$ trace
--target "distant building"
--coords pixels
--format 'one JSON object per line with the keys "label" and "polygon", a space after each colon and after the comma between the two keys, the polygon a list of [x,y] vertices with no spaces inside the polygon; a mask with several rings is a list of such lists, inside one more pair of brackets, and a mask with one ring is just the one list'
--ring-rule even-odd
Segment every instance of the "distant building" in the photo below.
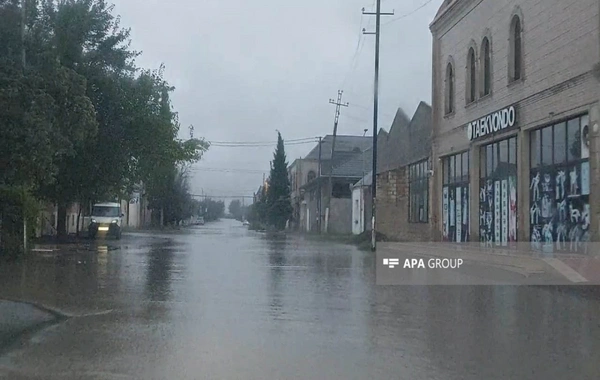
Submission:
{"label": "distant building", "polygon": [[[297,212],[299,229],[303,231],[318,231],[319,222],[323,231],[326,227],[325,220],[326,205],[329,188],[328,176],[333,165],[332,180],[333,188],[331,202],[330,217],[328,221],[329,232],[340,233],[351,233],[351,213],[352,207],[350,187],[364,176],[371,164],[362,160],[364,151],[370,148],[372,141],[371,137],[339,135],[336,137],[334,158],[331,153],[333,139],[333,135],[327,135],[321,141],[321,163],[319,171],[319,143],[314,147],[305,158],[295,161],[291,168],[290,173],[297,173],[292,177],[297,179],[292,188],[293,206]],[[362,169],[365,165],[367,170]]]}

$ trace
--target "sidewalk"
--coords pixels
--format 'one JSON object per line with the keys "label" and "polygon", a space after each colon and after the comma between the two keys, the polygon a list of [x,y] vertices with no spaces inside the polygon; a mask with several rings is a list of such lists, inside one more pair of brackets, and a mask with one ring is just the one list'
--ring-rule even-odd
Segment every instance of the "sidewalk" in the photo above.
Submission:
{"label": "sidewalk", "polygon": [[21,335],[35,330],[40,327],[58,320],[57,316],[42,310],[30,304],[10,301],[0,300],[0,351],[16,341]]}
{"label": "sidewalk", "polygon": [[434,258],[462,259],[466,263],[470,263],[499,268],[527,277],[533,275],[546,275],[556,276],[574,284],[600,284],[600,258],[581,254],[577,255],[563,255],[559,254],[547,255],[529,248],[527,244],[523,244],[518,247],[509,248],[503,247],[483,248],[477,243],[466,243],[462,244],[418,242],[408,243],[391,243],[383,242],[378,244],[378,251],[399,253],[421,257]]}

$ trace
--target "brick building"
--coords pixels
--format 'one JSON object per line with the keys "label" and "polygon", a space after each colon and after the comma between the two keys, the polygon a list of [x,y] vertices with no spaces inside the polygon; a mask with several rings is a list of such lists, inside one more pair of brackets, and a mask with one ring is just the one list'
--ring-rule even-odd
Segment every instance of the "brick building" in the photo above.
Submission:
{"label": "brick building", "polygon": [[431,106],[421,101],[412,119],[408,118],[400,108],[397,113],[389,132],[381,131],[378,137],[378,170],[376,178],[377,191],[376,210],[376,230],[389,239],[403,241],[431,241],[430,209],[429,172],[429,161],[431,154]]}
{"label": "brick building", "polygon": [[448,241],[479,241],[488,246],[509,246],[518,241],[533,241],[535,247],[551,250],[575,250],[587,246],[581,242],[599,239],[600,194],[592,190],[600,186],[599,143],[598,130],[600,87],[598,71],[600,59],[600,2],[595,0],[448,0],[443,3],[430,27],[433,37],[433,147],[432,220],[436,238]]}

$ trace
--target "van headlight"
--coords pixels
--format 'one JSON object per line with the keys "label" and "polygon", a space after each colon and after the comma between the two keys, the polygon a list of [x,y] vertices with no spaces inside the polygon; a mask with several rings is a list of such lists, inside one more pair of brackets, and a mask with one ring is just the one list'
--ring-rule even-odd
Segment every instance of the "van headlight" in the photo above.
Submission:
{"label": "van headlight", "polygon": [[93,219],[92,218],[91,223],[97,223],[95,219]]}
{"label": "van headlight", "polygon": [[111,222],[115,224],[119,222],[119,220],[117,219],[115,219]]}

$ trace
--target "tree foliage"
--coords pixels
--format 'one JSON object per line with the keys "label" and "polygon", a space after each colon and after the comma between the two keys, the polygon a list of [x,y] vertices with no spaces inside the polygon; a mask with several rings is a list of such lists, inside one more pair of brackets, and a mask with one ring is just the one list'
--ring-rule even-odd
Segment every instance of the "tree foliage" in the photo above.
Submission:
{"label": "tree foliage", "polygon": [[214,221],[218,220],[224,216],[225,212],[225,205],[223,201],[215,201],[211,199],[207,199],[202,201],[200,205],[201,211],[200,215],[203,216],[206,222]]}
{"label": "tree foliage", "polygon": [[244,216],[244,210],[242,206],[241,201],[236,199],[231,201],[228,208],[229,209],[229,213],[237,220],[242,220]]}
{"label": "tree foliage", "polygon": [[286,226],[286,222],[290,219],[293,209],[291,205],[290,190],[290,184],[288,174],[284,143],[280,133],[278,131],[278,141],[271,168],[266,199],[267,209],[267,218],[269,225],[279,230],[283,230]]}
{"label": "tree foliage", "polygon": [[29,193],[59,204],[59,233],[65,233],[62,217],[69,203],[113,199],[129,193],[135,184],[142,182],[148,187],[146,192],[153,200],[153,207],[167,208],[168,219],[182,218],[190,207],[190,199],[183,200],[187,187],[180,171],[185,164],[199,160],[209,145],[202,139],[184,141],[178,138],[179,126],[177,113],[173,111],[170,96],[174,89],[164,78],[164,65],[154,71],[136,67],[135,58],[140,54],[130,48],[130,30],[120,27],[120,19],[113,14],[113,6],[102,0],[27,0],[25,36],[22,41],[20,0],[0,0],[0,185],[24,188]]}

